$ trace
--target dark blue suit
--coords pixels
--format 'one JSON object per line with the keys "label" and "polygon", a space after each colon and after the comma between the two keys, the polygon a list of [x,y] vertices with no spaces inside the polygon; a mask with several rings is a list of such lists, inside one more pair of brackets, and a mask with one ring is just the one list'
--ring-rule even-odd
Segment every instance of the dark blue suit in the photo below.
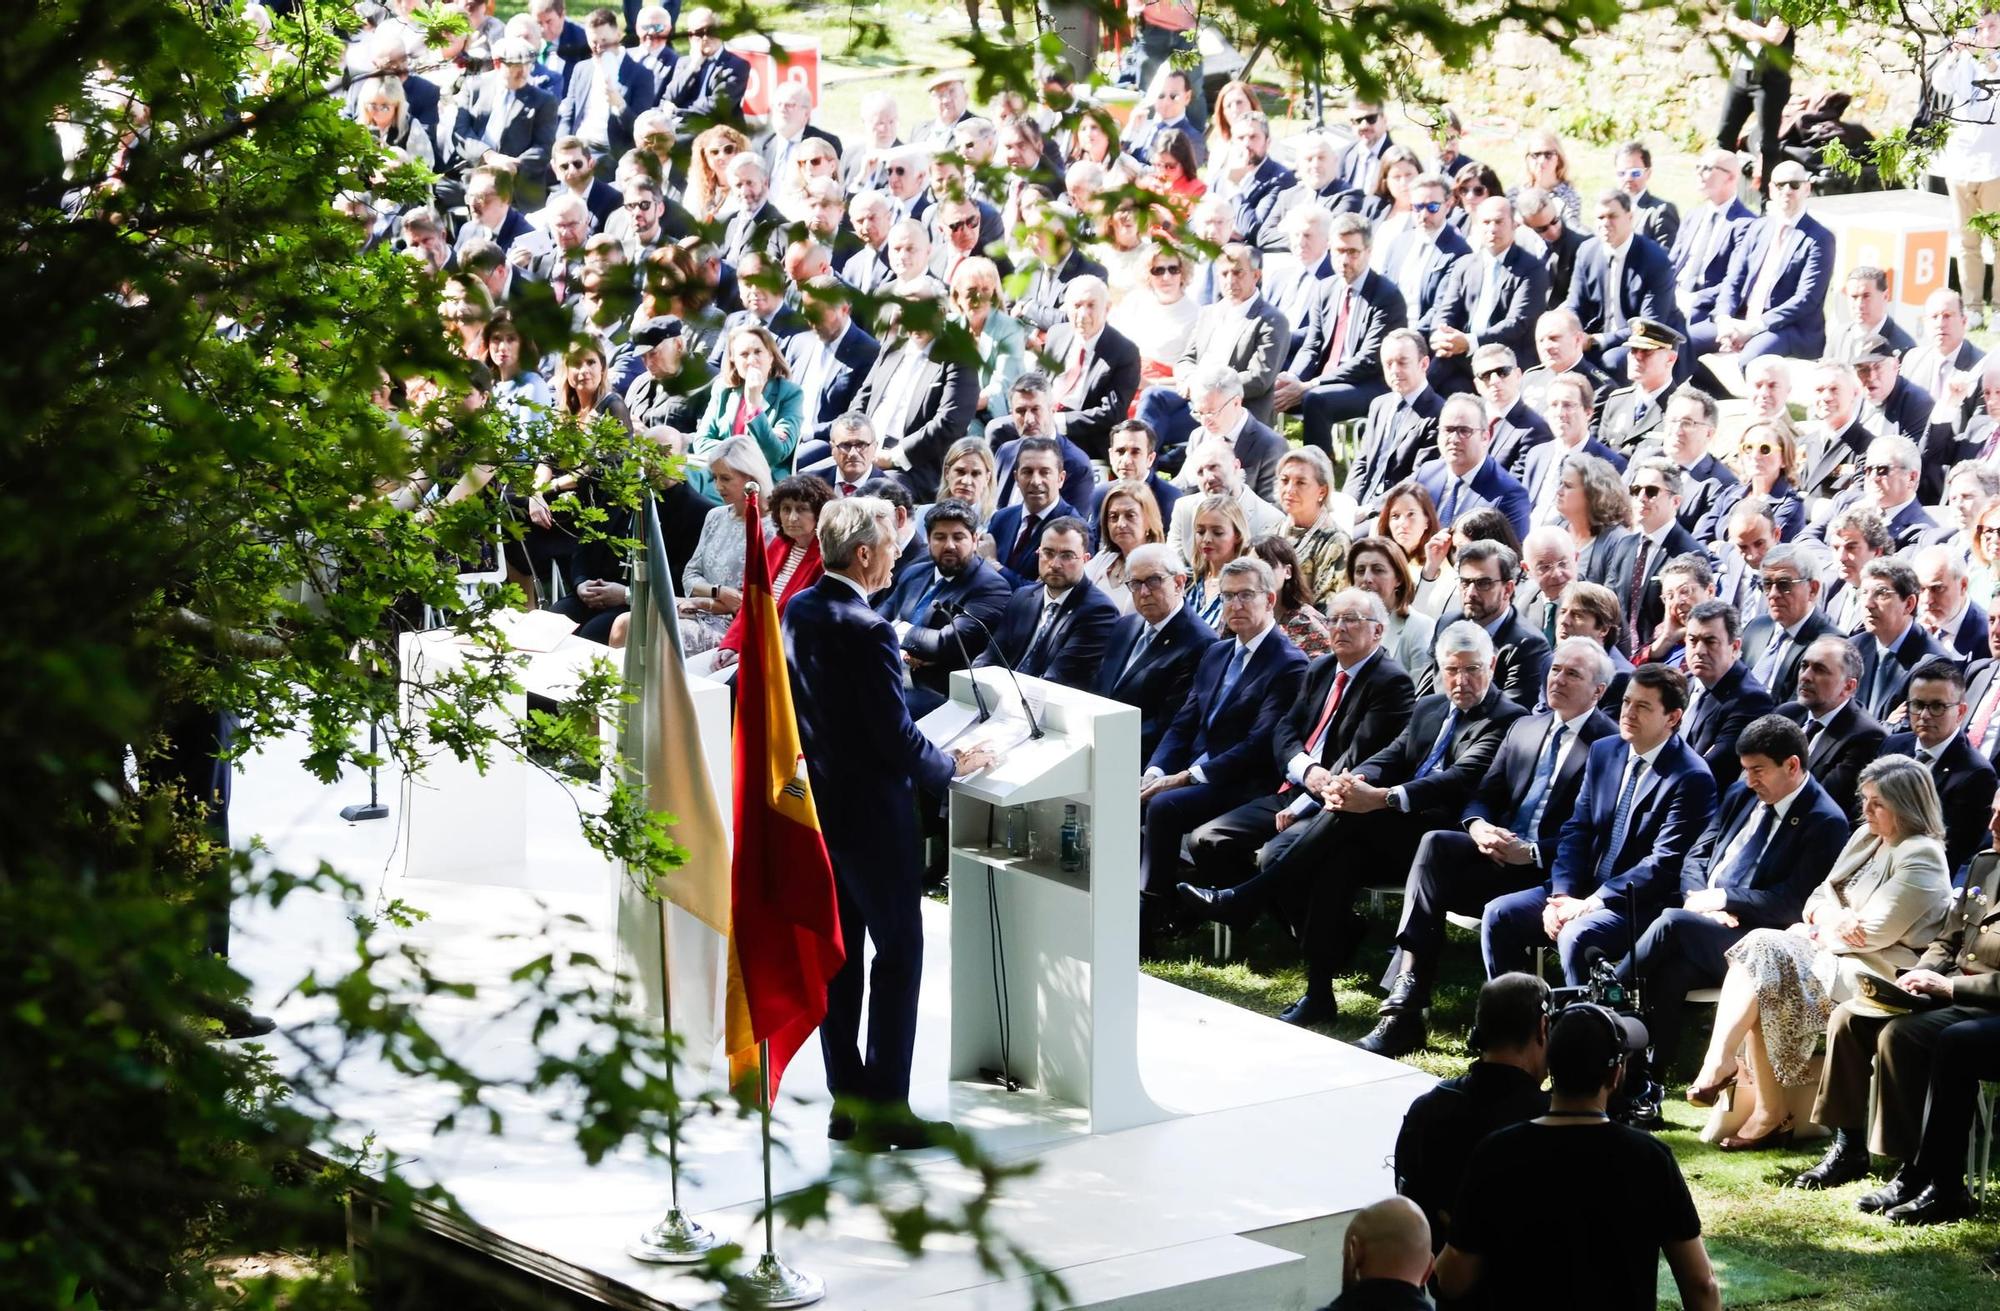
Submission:
{"label": "dark blue suit", "polygon": [[1605,460],[1622,474],[1628,463],[1628,458],[1591,436],[1580,449],[1573,452],[1559,442],[1548,440],[1528,448],[1523,463],[1523,474],[1520,480],[1528,494],[1531,509],[1544,501],[1544,481],[1559,477],[1562,458],[1572,453],[1590,455]]}
{"label": "dark blue suit", "polygon": [[[989,424],[984,435],[996,457],[997,465],[995,477],[996,505],[1002,507],[1018,502],[1018,491],[1014,479],[1014,470],[1019,451],[1018,429],[1009,418]],[[1060,500],[1067,506],[1095,506],[1095,476],[1089,454],[1066,436],[1054,438],[1060,443],[1063,472]],[[1086,520],[1094,533],[1096,519],[1092,517]]]}
{"label": "dark blue suit", "polygon": [[[1506,516],[1519,538],[1525,538],[1530,525],[1530,502],[1525,488],[1499,465],[1490,454],[1475,470],[1452,506],[1450,523],[1477,507],[1492,506]],[[1439,457],[1426,462],[1415,471],[1415,478],[1430,495],[1441,516],[1445,511],[1448,486],[1454,481],[1443,459]]]}
{"label": "dark blue suit", "polygon": [[[1964,731],[1955,734],[1929,768],[1940,799],[1945,826],[1948,864],[1955,879],[1975,854],[1988,845],[1987,822],[1996,788],[1994,765],[1972,746]],[[1902,732],[1889,735],[1881,745],[1881,755],[1900,754],[1915,758],[1919,749],[1914,733]]]}
{"label": "dark blue suit", "polygon": [[[1594,946],[1613,956],[1678,894],[1682,862],[1709,821],[1715,794],[1713,779],[1701,758],[1673,733],[1634,788],[1623,843],[1608,851],[1630,748],[1620,737],[1605,738],[1592,745],[1576,807],[1564,828],[1548,883],[1489,902],[1482,919],[1481,943],[1489,978],[1520,967],[1531,950],[1549,945],[1542,923],[1543,908],[1552,895],[1602,898],[1605,908],[1578,916],[1565,924],[1556,942],[1567,981],[1576,986],[1587,978],[1586,951]],[[1599,878],[1608,855],[1608,877]]]}
{"label": "dark blue suit", "polygon": [[1275,626],[1266,632],[1226,698],[1221,697],[1222,682],[1240,644],[1232,635],[1211,645],[1198,663],[1191,689],[1147,764],[1171,775],[1198,765],[1206,780],[1157,794],[1141,806],[1141,886],[1146,894],[1164,896],[1173,892],[1182,839],[1197,826],[1275,787],[1280,778],[1272,747],[1275,729],[1297,697],[1308,661]]}
{"label": "dark blue suit", "polygon": [[1025,507],[1018,501],[995,512],[986,530],[996,544],[996,561],[1004,578],[1014,589],[1034,582],[1039,578],[1038,552],[1040,531],[1051,520],[1066,516],[1083,517],[1081,512],[1064,499],[1060,498],[1040,515],[1033,535],[1023,533]]}
{"label": "dark blue suit", "polygon": [[1640,939],[1635,954],[1614,948],[1606,954],[1624,956],[1619,973],[1629,982],[1642,980],[1646,1022],[1655,1052],[1655,1070],[1666,1070],[1677,1055],[1685,996],[1695,989],[1719,986],[1727,970],[1726,950],[1755,928],[1782,929],[1796,922],[1808,895],[1830,869],[1849,836],[1849,821],[1823,787],[1809,773],[1760,853],[1750,864],[1734,858],[1725,869],[1720,861],[1740,834],[1762,821],[1762,802],[1741,783],[1729,786],[1715,818],[1696,841],[1680,871],[1681,896],[1714,886],[1726,892],[1725,912],[1738,918],[1734,929],[1704,914],[1675,906],[1665,909]]}
{"label": "dark blue suit", "polygon": [[1554,438],[1546,419],[1518,399],[1512,409],[1495,421],[1489,452],[1490,457],[1526,488],[1527,484],[1525,477],[1532,450]]}
{"label": "dark blue suit", "polygon": [[1135,664],[1131,653],[1148,624],[1138,613],[1122,616],[1111,631],[1094,683],[1089,688],[1094,694],[1132,706],[1141,712],[1141,760],[1149,759],[1187,698],[1200,658],[1217,640],[1217,634],[1185,605],[1169,618]]}
{"label": "dark blue suit", "polygon": [[[1824,226],[1803,214],[1788,231],[1780,267],[1760,317],[1764,329],[1745,343],[1740,355],[1744,361],[1767,354],[1815,360],[1824,352],[1826,337],[1824,302],[1834,263],[1834,237]],[[1778,222],[1773,214],[1757,221],[1737,244],[1729,272],[1715,304],[1716,317],[1749,318],[1751,300]],[[1687,355],[1707,354],[1715,350],[1717,333],[1713,323],[1698,324],[1689,335]]]}
{"label": "dark blue suit", "polygon": [[1047,595],[1042,584],[1034,583],[1016,589],[1008,601],[995,634],[994,644],[973,660],[977,667],[1008,663],[1021,675],[1038,677],[1079,690],[1091,686],[1112,629],[1120,617],[1116,606],[1096,587],[1084,579],[1066,594],[1048,631],[1038,647],[1034,642]]}
{"label": "dark blue suit", "polygon": [[[1459,260],[1470,253],[1470,248],[1464,237],[1447,224],[1438,233],[1435,242],[1428,242],[1418,283],[1417,304],[1405,304],[1411,326],[1427,336],[1439,321],[1443,293]],[[1413,229],[1407,229],[1389,247],[1383,267],[1393,272],[1399,270],[1410,249],[1411,243],[1420,240]]]}
{"label": "dark blue suit", "polygon": [[[782,625],[800,737],[820,825],[835,875],[846,961],[830,985],[821,1036],[829,1089],[836,1097],[858,1097],[892,1105],[906,1105],[923,953],[922,876],[917,819],[917,791],[942,795],[950,783],[954,763],[918,732],[902,698],[902,663],[892,627],[840,576],[828,575],[787,603]],[[866,1057],[858,1045],[867,940],[873,941]]]}
{"label": "dark blue suit", "polygon": [[1686,744],[1702,755],[1719,789],[1734,785],[1741,772],[1740,758],[1736,750],[1736,738],[1751,721],[1774,710],[1776,704],[1767,688],[1752,675],[1748,661],[1739,659],[1713,688],[1702,692],[1693,711],[1681,726]]}
{"label": "dark blue suit", "polygon": [[[619,158],[634,146],[633,125],[638,115],[653,107],[659,98],[659,91],[645,65],[628,55],[619,60],[616,77],[623,100],[622,107],[609,109],[606,120],[607,144],[613,159]],[[585,59],[571,70],[558,117],[559,135],[576,135],[587,117],[590,97],[601,68],[598,59]]]}
{"label": "dark blue suit", "polygon": [[1234,224],[1241,241],[1265,250],[1283,250],[1284,240],[1276,222],[1280,207],[1278,203],[1282,194],[1296,184],[1296,175],[1268,156],[1243,181],[1234,198]]}
{"label": "dark blue suit", "polygon": [[[1328,279],[1310,317],[1303,326],[1293,324],[1295,345],[1291,356],[1296,377],[1308,388],[1299,405],[1306,443],[1330,450],[1332,424],[1366,414],[1371,402],[1388,391],[1381,368],[1381,345],[1389,332],[1407,325],[1408,315],[1400,289],[1382,275],[1367,270],[1351,292],[1338,278]],[[1349,319],[1337,355],[1333,349],[1343,304]]]}
{"label": "dark blue suit", "polygon": [[[880,343],[857,324],[852,324],[834,346],[834,360],[823,375],[813,427],[802,439],[798,461],[802,465],[824,458],[825,452],[811,453],[807,448],[812,442],[830,443],[832,422],[848,411],[861,384],[880,355]],[[793,380],[803,385],[810,362],[816,357],[821,342],[815,332],[795,332],[781,341],[781,350]]]}
{"label": "dark blue suit", "polygon": [[1907,699],[1911,671],[1927,657],[1952,655],[1937,644],[1921,626],[1912,621],[1892,651],[1896,668],[1878,679],[1879,650],[1876,638],[1864,627],[1848,638],[1862,657],[1863,670],[1854,698],[1885,726]]}
{"label": "dark blue suit", "polygon": [[1705,207],[1700,214],[1690,215],[1678,230],[1669,256],[1677,284],[1691,296],[1690,316],[1698,323],[1711,317],[1728,273],[1732,257],[1744,233],[1757,219],[1753,211],[1739,199],[1732,199],[1726,208]]}
{"label": "dark blue suit", "polygon": [[[1514,351],[1518,362],[1534,359],[1534,325],[1549,304],[1549,279],[1546,267],[1523,248],[1511,245],[1497,261],[1494,286],[1489,294],[1486,288],[1487,258],[1484,252],[1471,252],[1451,266],[1451,276],[1426,309],[1427,327],[1450,327],[1473,338],[1473,350],[1488,344],[1506,345]],[[1462,355],[1433,359],[1431,383],[1443,393],[1473,390],[1469,351]],[[1482,306],[1486,311],[1482,321],[1478,315]]]}
{"label": "dark blue suit", "polygon": [[1676,302],[1672,265],[1666,252],[1649,238],[1635,231],[1629,241],[1618,288],[1609,287],[1609,253],[1599,238],[1588,239],[1579,252],[1565,304],[1578,315],[1584,331],[1596,339],[1587,352],[1588,357],[1615,376],[1623,377],[1631,319],[1643,317],[1684,332],[1686,325]]}
{"label": "dark blue suit", "polygon": [[[911,624],[900,643],[901,649],[925,663],[911,670],[911,684],[904,692],[914,717],[921,717],[946,700],[950,672],[966,666],[953,630],[975,659],[987,645],[986,631],[997,627],[1012,591],[996,568],[983,558],[977,558],[955,577],[938,581],[936,567],[928,558],[903,569],[888,592],[876,603],[876,610],[886,618]],[[972,616],[942,614],[940,606],[961,606]]]}
{"label": "dark blue suit", "polygon": [[681,113],[682,123],[678,133],[679,139],[688,140],[710,126],[720,124],[741,128],[744,123],[742,104],[750,74],[748,62],[737,53],[724,49],[704,63],[691,52],[678,60],[668,85],[662,89],[660,100],[671,102]]}

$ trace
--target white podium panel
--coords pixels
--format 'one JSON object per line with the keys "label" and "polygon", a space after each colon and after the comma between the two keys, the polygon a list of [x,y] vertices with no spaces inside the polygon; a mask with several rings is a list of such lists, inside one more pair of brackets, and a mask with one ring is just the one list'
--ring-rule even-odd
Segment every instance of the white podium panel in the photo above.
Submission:
{"label": "white podium panel", "polygon": [[[1021,679],[1044,735],[1011,747],[995,768],[952,785],[949,809],[951,904],[951,1079],[977,1081],[1003,1072],[1049,1098],[1084,1109],[1091,1133],[1106,1133],[1168,1117],[1144,1090],[1137,1063],[1139,714],[1136,709],[1033,678]],[[931,728],[973,704],[972,678],[976,676],[996,718],[965,733],[1007,738],[1022,732],[1022,706],[1006,670],[988,668],[952,674],[951,701],[924,722]],[[1062,869],[1059,838],[1069,804],[1088,830],[1088,849],[1076,870]],[[1011,811],[1016,850],[1005,845]]]}
{"label": "white podium panel", "polygon": [[[495,748],[484,771],[441,746],[429,747],[423,769],[406,780],[399,811],[401,867],[425,879],[557,891],[569,889],[574,877],[560,872],[577,826],[577,810],[599,804],[599,790],[588,781],[563,779],[507,749]],[[481,721],[496,732],[507,730],[509,718],[524,715],[529,694],[559,700],[571,693],[596,659],[616,662],[617,652],[570,635],[546,651],[507,653],[521,691],[509,695]],[[448,628],[403,635],[400,645],[404,719],[423,741],[425,716],[418,689],[469,662],[495,659],[492,648],[467,642]]]}

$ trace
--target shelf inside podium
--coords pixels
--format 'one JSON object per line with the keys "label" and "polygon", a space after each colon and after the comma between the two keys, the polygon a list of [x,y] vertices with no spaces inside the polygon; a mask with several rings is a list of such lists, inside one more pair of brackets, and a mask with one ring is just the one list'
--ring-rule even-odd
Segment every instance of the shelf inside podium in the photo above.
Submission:
{"label": "shelf inside podium", "polygon": [[1037,876],[1086,895],[1090,892],[1088,864],[1076,871],[1062,870],[1057,859],[1045,856],[1033,859],[1010,852],[1001,847],[970,847],[954,845],[951,849],[953,855],[996,870],[1017,872]]}
{"label": "shelf inside podium", "polygon": [[953,782],[953,790],[998,806],[1021,805],[1088,792],[1091,747],[1086,743],[1051,731],[1041,738],[1025,741],[1007,750],[1003,758],[992,768],[970,778]]}

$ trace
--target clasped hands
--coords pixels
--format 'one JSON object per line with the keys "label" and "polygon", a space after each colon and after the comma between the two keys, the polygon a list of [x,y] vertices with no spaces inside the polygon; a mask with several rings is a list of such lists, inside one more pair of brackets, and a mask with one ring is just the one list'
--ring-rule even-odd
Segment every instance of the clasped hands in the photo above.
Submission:
{"label": "clasped hands", "polygon": [[1508,829],[1491,823],[1483,819],[1475,819],[1467,826],[1467,835],[1472,838],[1481,854],[1499,864],[1519,866],[1532,863],[1534,853],[1529,843]]}
{"label": "clasped hands", "polygon": [[1699,914],[1727,928],[1739,927],[1739,918],[1726,910],[1727,898],[1726,890],[1719,888],[1704,888],[1685,894],[1683,909]]}

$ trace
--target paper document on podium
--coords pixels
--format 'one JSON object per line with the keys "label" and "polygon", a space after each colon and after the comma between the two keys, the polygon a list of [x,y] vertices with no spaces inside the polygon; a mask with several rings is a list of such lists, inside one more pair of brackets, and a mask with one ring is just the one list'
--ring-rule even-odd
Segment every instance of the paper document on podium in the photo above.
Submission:
{"label": "paper document on podium", "polygon": [[1032,727],[1025,718],[1003,715],[998,715],[984,722],[972,724],[952,745],[952,749],[961,751],[984,747],[996,756],[995,765],[1004,763],[1009,752],[1032,739]]}

